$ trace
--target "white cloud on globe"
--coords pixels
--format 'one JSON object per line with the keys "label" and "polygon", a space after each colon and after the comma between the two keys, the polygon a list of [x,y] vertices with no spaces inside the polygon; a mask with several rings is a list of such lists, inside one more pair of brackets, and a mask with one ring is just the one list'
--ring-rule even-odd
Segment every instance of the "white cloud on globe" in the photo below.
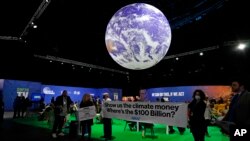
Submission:
{"label": "white cloud on globe", "polygon": [[109,53],[113,60],[123,67],[134,70],[140,70],[149,68],[155,65],[160,61],[161,61],[166,54],[169,48],[171,41],[171,29],[169,23],[167,19],[161,11],[155,7],[151,5],[143,3],[134,3],[126,6],[117,11],[113,16],[109,22],[107,26],[105,37],[105,41],[107,49]]}

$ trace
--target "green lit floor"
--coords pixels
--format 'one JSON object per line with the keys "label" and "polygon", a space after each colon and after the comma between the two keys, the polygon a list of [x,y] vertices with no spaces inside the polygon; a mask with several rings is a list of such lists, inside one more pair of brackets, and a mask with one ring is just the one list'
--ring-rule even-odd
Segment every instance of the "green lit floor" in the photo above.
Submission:
{"label": "green lit floor", "polygon": [[[114,121],[113,119],[112,132],[114,137],[115,137],[114,141],[143,141],[152,140],[151,133],[149,132],[151,131],[147,130],[145,138],[142,138],[142,132],[130,131],[128,125],[124,132],[124,129],[126,122],[122,120],[115,119]],[[189,129],[186,129],[185,133],[182,135],[179,134],[178,129],[175,128],[176,132],[173,134],[166,135],[166,125],[156,124],[154,127],[155,136],[153,140],[165,141],[172,141],[170,140],[177,141],[193,141],[193,139],[192,134],[191,134]],[[229,141],[229,140],[228,136],[221,134],[220,129],[216,127],[209,127],[209,132],[211,136],[212,137],[206,137],[205,140],[208,141]],[[38,121],[36,117],[32,119],[17,119],[15,120],[16,122],[28,125],[44,128],[50,130],[50,128],[47,121]],[[101,140],[100,136],[104,135],[103,134],[103,124],[101,124],[95,123],[92,127],[92,136],[94,140]],[[63,131],[67,133],[69,131],[66,127]]]}

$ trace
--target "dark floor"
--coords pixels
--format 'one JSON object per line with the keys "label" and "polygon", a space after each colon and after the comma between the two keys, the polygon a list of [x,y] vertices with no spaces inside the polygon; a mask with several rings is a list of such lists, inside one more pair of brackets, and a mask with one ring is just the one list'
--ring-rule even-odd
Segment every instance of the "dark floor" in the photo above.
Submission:
{"label": "dark floor", "polygon": [[[59,137],[55,139],[54,140],[51,136],[51,131],[47,129],[27,125],[16,122],[12,119],[5,119],[3,123],[0,124],[1,128],[0,129],[0,141],[79,141],[81,140],[79,136],[77,137],[71,137],[67,135],[63,137]],[[93,141],[100,141],[103,139],[93,139]]]}
{"label": "dark floor", "polygon": [[32,141],[30,140],[37,141],[48,141],[52,140],[69,141],[67,140],[73,141],[78,140],[80,139],[74,138],[74,139],[67,136],[55,139],[54,140],[51,136],[51,131],[43,128],[33,127],[35,126],[30,126],[22,124],[16,122],[11,119],[5,119],[2,125],[1,124],[0,139],[2,141],[23,141],[27,140],[28,141]]}
{"label": "dark floor", "polygon": [[[66,135],[62,137],[57,137],[56,139],[52,138],[51,134],[51,130],[47,128],[43,128],[32,125],[23,124],[20,122],[17,121],[21,121],[26,119],[16,118],[18,119],[13,119],[13,112],[5,112],[3,122],[0,122],[0,141],[82,141],[81,136],[71,137],[73,136]],[[104,138],[92,138],[92,141],[104,141]],[[30,119],[31,121],[32,123],[32,119]]]}

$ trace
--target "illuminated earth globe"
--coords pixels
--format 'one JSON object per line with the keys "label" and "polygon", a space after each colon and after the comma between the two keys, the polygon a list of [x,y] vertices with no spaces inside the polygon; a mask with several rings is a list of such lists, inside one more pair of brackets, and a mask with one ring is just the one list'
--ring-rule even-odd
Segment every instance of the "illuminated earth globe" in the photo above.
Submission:
{"label": "illuminated earth globe", "polygon": [[155,65],[164,58],[169,48],[171,41],[171,29],[169,23],[167,19],[161,11],[155,7],[151,5],[143,3],[134,3],[126,6],[117,11],[113,16],[109,22],[107,26],[105,37],[105,41],[107,49],[111,57],[120,65],[128,69],[136,70],[140,70],[149,68]]}

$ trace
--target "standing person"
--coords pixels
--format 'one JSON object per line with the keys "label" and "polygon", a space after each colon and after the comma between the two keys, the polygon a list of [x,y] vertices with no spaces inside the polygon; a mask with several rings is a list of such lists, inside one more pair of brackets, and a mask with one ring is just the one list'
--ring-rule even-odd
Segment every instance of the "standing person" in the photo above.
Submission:
{"label": "standing person", "polygon": [[[93,124],[93,119],[89,119],[87,120],[81,121],[82,139],[83,138],[84,140],[84,136],[86,132],[86,128],[88,132],[88,140],[90,141],[91,139],[91,127]],[[91,100],[91,95],[87,93],[86,95],[85,93],[80,104],[80,108],[92,106],[94,106],[93,102]]]}
{"label": "standing person", "polygon": [[217,103],[219,104],[223,104],[224,102],[223,98],[221,97],[220,97]]}
{"label": "standing person", "polygon": [[99,96],[98,96],[96,100],[97,109],[97,113],[100,113],[101,109],[101,100]]}
{"label": "standing person", "polygon": [[55,138],[57,137],[57,132],[59,136],[64,136],[64,133],[62,131],[62,127],[63,127],[66,116],[67,115],[69,111],[70,105],[74,104],[73,103],[71,99],[68,95],[68,92],[65,90],[64,90],[61,95],[56,98],[55,105],[55,111],[54,109],[55,116],[54,123],[52,131],[52,137]]}
{"label": "standing person", "polygon": [[30,101],[28,97],[27,97],[23,99],[21,113],[22,111],[21,117],[22,115],[22,119],[26,114],[27,116],[27,110],[29,106],[30,108]]}
{"label": "standing person", "polygon": [[13,118],[17,118],[18,117],[19,119],[20,115],[21,107],[20,109],[21,105],[21,98],[19,96],[15,96],[17,97],[14,99],[13,105],[14,113]]}
{"label": "standing person", "polygon": [[3,121],[4,111],[4,103],[2,95],[0,95],[0,125]]}
{"label": "standing person", "polygon": [[[103,117],[102,115],[103,119],[104,134],[105,141],[106,140],[112,140],[112,120],[109,118]],[[113,101],[109,98],[109,94],[108,93],[104,93],[103,96],[103,104],[106,102]]]}
{"label": "standing person", "polygon": [[54,104],[55,104],[55,102],[54,95],[51,99],[51,103]]}
{"label": "standing person", "polygon": [[212,115],[211,106],[208,98],[207,95],[204,101],[206,104],[205,114],[204,114],[206,125],[205,131],[205,135],[208,137],[210,137],[210,134],[208,132],[208,126],[210,125],[211,119],[211,113]]}
{"label": "standing person", "polygon": [[205,99],[205,95],[203,91],[201,90],[195,90],[193,94],[193,98],[192,102],[188,105],[189,117],[189,119],[190,129],[193,135],[195,141],[204,141],[205,139],[205,131],[206,125],[204,115],[206,107],[206,105],[204,101]]}
{"label": "standing person", "polygon": [[21,103],[20,109],[20,113],[22,118],[24,118],[24,114],[26,110],[25,96],[24,98],[23,94],[21,94],[20,99],[20,105]]}
{"label": "standing person", "polygon": [[231,136],[230,137],[230,141],[234,141],[235,140],[232,135],[235,131],[234,132],[235,128],[241,128],[250,127],[250,94],[245,87],[245,83],[244,82],[240,80],[237,80],[232,82],[232,92],[236,94],[233,97],[229,106],[229,109],[226,115],[223,120],[226,121],[228,121],[235,124],[231,124],[229,128],[230,128],[230,132]]}

